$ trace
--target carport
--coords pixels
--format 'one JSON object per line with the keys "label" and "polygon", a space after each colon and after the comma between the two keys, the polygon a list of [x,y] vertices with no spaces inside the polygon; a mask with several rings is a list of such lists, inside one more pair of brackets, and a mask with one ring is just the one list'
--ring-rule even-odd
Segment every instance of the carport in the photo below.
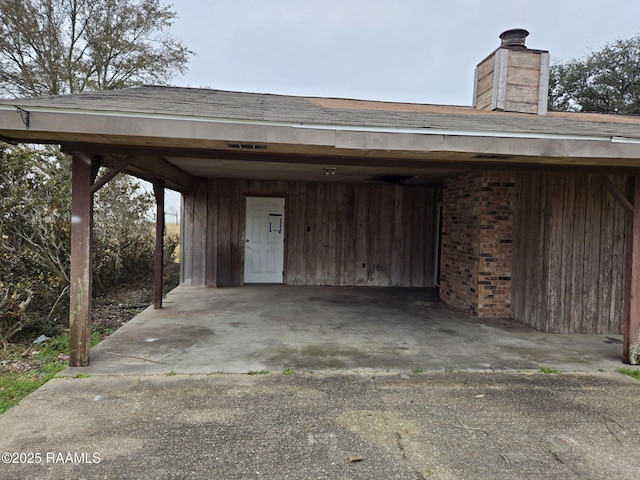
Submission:
{"label": "carport", "polygon": [[548,335],[509,319],[480,319],[448,306],[439,300],[437,290],[424,288],[249,285],[214,289],[183,285],[168,294],[161,310],[149,308],[120,328],[91,351],[91,366],[66,370],[65,375],[213,374],[318,373],[327,371],[358,372],[402,371],[406,374],[447,370],[474,370],[492,372],[507,370],[539,370],[541,366],[566,371],[615,371],[620,365],[621,335]]}
{"label": "carport", "polygon": [[[163,306],[160,288],[164,187],[183,193],[181,281],[184,286],[230,287],[253,283],[274,283],[296,286],[438,288],[441,301],[479,318],[510,318],[549,333],[624,333],[623,361],[640,364],[640,211],[633,205],[640,205],[640,120],[623,116],[546,112],[549,53],[525,47],[524,40],[505,36],[502,45],[477,66],[474,107],[426,105],[230,92],[216,90],[150,86],[83,94],[0,101],[0,138],[10,142],[59,144],[73,159],[71,310],[71,366],[86,366],[89,362],[93,193],[121,171],[153,182],[158,202],[156,308]],[[96,179],[100,166],[109,167],[108,173]]]}

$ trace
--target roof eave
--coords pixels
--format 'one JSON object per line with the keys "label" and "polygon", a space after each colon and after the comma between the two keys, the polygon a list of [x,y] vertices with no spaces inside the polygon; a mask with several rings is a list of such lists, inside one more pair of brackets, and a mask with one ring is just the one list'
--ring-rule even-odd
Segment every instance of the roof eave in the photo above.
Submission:
{"label": "roof eave", "polygon": [[640,139],[591,135],[570,135],[488,131],[484,130],[464,131],[449,129],[378,127],[357,125],[327,125],[181,116],[127,112],[99,112],[75,109],[31,108],[29,129],[18,112],[10,106],[0,105],[0,137],[8,141],[28,143],[135,145],[167,146],[165,148],[224,148],[229,144],[268,144],[270,152],[298,150],[301,155],[307,148],[322,154],[348,154],[364,156],[372,152],[385,152],[390,156],[407,152],[415,155],[447,152],[485,155],[525,156],[531,163],[584,165],[595,165],[635,167],[640,163]]}

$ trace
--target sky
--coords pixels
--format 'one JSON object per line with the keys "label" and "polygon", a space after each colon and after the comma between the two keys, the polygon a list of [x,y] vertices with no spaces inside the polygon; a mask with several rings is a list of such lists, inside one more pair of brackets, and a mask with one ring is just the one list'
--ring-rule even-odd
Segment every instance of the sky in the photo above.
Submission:
{"label": "sky", "polygon": [[175,77],[171,83],[180,86],[207,87],[225,90],[460,105],[472,105],[474,67],[500,44],[499,33],[512,28],[526,28],[530,33],[526,43],[529,48],[550,50],[552,63],[582,57],[612,41],[640,34],[640,0],[634,0],[345,0],[168,0],[178,17],[171,31],[196,53],[186,74]]}
{"label": "sky", "polygon": [[[552,64],[583,57],[612,41],[640,34],[640,0],[256,0],[168,0],[178,16],[170,32],[197,54],[191,59],[187,73],[174,77],[171,83],[178,86],[211,88],[236,91],[454,105],[472,105],[474,67],[500,45],[499,34],[511,28],[526,28],[530,33],[526,44],[530,48],[550,51]],[[179,197],[174,194],[167,196],[168,208],[179,209]]]}

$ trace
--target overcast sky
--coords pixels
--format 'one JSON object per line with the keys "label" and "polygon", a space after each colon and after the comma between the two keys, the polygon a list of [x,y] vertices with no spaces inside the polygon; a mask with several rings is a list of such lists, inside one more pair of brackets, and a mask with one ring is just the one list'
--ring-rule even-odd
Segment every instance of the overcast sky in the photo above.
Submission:
{"label": "overcast sky", "polygon": [[530,31],[527,47],[550,50],[552,63],[581,57],[616,39],[634,36],[640,33],[640,0],[312,0],[169,0],[178,16],[172,32],[197,54],[192,60],[187,74],[174,78],[174,85],[254,92],[340,97],[444,104],[471,105],[474,66],[499,45],[499,33],[511,28],[524,28]]}
{"label": "overcast sky", "polygon": [[[472,105],[474,67],[500,44],[499,33],[512,28],[526,28],[529,32],[527,47],[550,51],[552,63],[582,57],[611,41],[640,34],[640,0],[274,0],[169,0],[178,16],[171,32],[196,53],[186,74],[173,79],[172,83],[179,86],[206,87],[224,90],[459,105]],[[179,209],[178,195],[168,195],[168,208]]]}

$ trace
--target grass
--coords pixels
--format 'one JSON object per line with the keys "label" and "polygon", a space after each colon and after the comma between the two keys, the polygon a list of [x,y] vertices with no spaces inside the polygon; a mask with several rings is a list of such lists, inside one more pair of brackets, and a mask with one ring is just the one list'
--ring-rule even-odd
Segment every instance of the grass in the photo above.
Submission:
{"label": "grass", "polygon": [[416,369],[412,369],[411,372],[413,374],[421,374],[425,372],[425,370],[420,368],[414,368]]}
{"label": "grass", "polygon": [[173,376],[177,375],[176,371],[174,370],[173,370],[169,371],[169,372],[164,375],[166,376]]}
{"label": "grass", "polygon": [[562,373],[561,370],[556,369],[544,366],[540,368],[540,371],[545,374],[560,374]]}
{"label": "grass", "polygon": [[[38,368],[33,369],[23,372],[0,372],[0,414],[19,403],[25,397],[53,378],[67,366],[67,361],[59,357],[68,353],[68,336],[61,336],[47,340],[42,344],[33,346],[29,360],[41,364]],[[22,360],[22,357],[18,354],[14,360]]]}
{"label": "grass", "polygon": [[265,370],[262,370],[258,371],[250,371],[249,370],[248,375],[264,375],[269,374],[269,371]]}
{"label": "grass", "polygon": [[630,376],[635,379],[640,380],[640,369],[621,368],[617,370],[619,373]]}
{"label": "grass", "polygon": [[294,370],[290,368],[285,368],[282,373],[284,375],[295,375],[297,372]]}
{"label": "grass", "polygon": [[[68,366],[69,338],[67,334],[49,339],[39,345],[33,345],[29,357],[23,358],[20,352],[15,352],[6,359],[10,360],[27,361],[40,364],[37,368],[22,372],[0,372],[0,415],[19,403],[22,399],[56,376],[61,371]],[[114,331],[111,327],[96,331],[91,333],[91,346],[93,347]],[[89,374],[79,374],[74,378],[91,378]]]}

